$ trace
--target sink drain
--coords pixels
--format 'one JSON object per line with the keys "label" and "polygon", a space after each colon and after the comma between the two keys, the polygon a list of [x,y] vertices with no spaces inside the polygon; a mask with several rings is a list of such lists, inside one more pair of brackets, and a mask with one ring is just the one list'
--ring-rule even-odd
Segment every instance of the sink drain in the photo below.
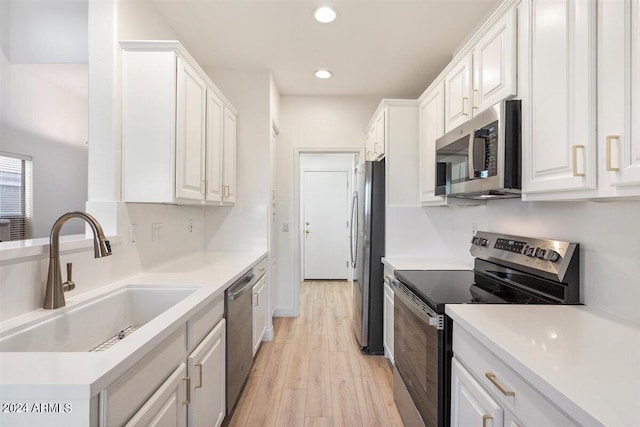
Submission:
{"label": "sink drain", "polygon": [[98,352],[106,350],[110,348],[117,343],[136,330],[138,328],[135,326],[130,326],[118,332],[117,334],[98,345],[88,351],[91,352]]}

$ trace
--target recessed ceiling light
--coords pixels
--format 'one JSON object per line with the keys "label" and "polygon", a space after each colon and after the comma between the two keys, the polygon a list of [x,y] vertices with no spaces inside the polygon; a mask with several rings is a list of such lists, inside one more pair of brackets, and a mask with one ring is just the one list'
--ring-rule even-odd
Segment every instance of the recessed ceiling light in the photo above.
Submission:
{"label": "recessed ceiling light", "polygon": [[318,70],[314,73],[317,78],[323,79],[327,79],[332,77],[332,72],[328,70],[324,70],[320,69],[322,70]]}
{"label": "recessed ceiling light", "polygon": [[329,23],[335,20],[337,15],[335,10],[333,8],[326,6],[322,6],[317,8],[314,12],[314,16],[317,21],[321,23]]}

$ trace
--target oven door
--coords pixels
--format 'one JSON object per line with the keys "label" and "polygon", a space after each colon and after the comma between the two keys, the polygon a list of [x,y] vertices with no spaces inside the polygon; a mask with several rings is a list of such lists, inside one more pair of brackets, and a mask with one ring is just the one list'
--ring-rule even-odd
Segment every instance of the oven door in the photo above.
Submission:
{"label": "oven door", "polygon": [[435,314],[426,304],[419,306],[411,296],[411,291],[398,281],[394,281],[394,355],[397,369],[404,384],[426,426],[445,426],[448,419],[447,408],[449,385],[446,378],[446,354],[445,335],[443,329],[444,316]]}

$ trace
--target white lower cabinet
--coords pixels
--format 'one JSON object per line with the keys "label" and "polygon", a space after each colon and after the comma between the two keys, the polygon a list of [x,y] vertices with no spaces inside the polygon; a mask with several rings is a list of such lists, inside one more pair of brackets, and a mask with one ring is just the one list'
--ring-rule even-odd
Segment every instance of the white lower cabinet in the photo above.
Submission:
{"label": "white lower cabinet", "polygon": [[487,426],[498,427],[503,426],[503,409],[482,387],[465,368],[461,365],[459,361],[454,357],[452,361],[451,408],[451,427],[457,427],[478,426],[489,427]]}
{"label": "white lower cabinet", "polygon": [[161,343],[152,349],[131,368],[100,392],[99,426],[125,425],[130,426],[163,426],[172,427],[221,426],[226,413],[226,368],[226,322],[223,317],[224,297],[219,296],[194,315]]}
{"label": "white lower cabinet", "polygon": [[255,355],[264,336],[266,328],[267,300],[266,273],[253,287],[253,355]]}
{"label": "white lower cabinet", "polygon": [[516,427],[520,426],[573,427],[580,425],[564,413],[559,407],[521,377],[514,368],[498,357],[466,330],[457,323],[454,323],[453,336],[453,350],[451,392],[451,426],[496,426]]}
{"label": "white lower cabinet", "polygon": [[393,291],[385,279],[384,292],[384,316],[383,345],[386,357],[393,363],[395,363],[394,358],[394,298]]}
{"label": "white lower cabinet", "polygon": [[187,390],[185,384],[187,371],[185,363],[181,363],[174,372],[161,386],[125,426],[130,427],[185,427],[187,424],[187,412],[186,407]]}
{"label": "white lower cabinet", "polygon": [[188,426],[192,427],[203,426],[221,426],[224,419],[226,410],[225,399],[225,331],[226,324],[223,318],[188,358],[188,369],[190,388],[188,408]]}

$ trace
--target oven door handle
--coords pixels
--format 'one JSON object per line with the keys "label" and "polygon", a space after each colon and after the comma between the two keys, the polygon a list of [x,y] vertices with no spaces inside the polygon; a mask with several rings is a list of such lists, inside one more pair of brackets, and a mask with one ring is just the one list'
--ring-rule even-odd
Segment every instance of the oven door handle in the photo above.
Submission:
{"label": "oven door handle", "polygon": [[429,326],[433,327],[438,330],[444,329],[444,317],[442,314],[438,314],[421,301],[414,296],[421,304],[414,302],[406,293],[412,294],[408,288],[399,281],[395,279],[391,279],[391,283],[394,291],[394,295],[413,313],[424,323]]}

